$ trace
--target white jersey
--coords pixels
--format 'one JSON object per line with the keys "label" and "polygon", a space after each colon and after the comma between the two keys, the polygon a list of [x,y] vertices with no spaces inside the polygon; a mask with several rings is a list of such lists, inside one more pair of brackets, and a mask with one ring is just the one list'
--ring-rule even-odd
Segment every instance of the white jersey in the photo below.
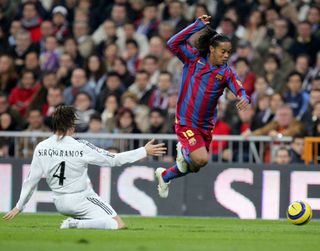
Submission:
{"label": "white jersey", "polygon": [[29,174],[22,187],[20,198],[16,206],[21,211],[26,203],[27,203],[41,178],[45,177],[49,186],[54,193],[61,194],[69,194],[83,191],[89,188],[87,170],[88,164],[112,167],[134,162],[147,156],[146,149],[142,147],[135,150],[115,154],[99,148],[84,140],[77,140],[69,136],[59,139],[57,135],[54,135],[39,143],[35,148]]}

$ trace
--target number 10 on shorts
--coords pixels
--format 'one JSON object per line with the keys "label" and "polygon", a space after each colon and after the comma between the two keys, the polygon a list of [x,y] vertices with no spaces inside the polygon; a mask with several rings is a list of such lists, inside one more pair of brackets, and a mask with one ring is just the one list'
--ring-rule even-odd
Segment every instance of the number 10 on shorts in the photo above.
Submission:
{"label": "number 10 on shorts", "polygon": [[185,136],[184,137],[188,139],[189,138],[193,137],[194,136],[194,132],[193,131],[189,129],[190,130],[188,130],[184,132],[181,133]]}

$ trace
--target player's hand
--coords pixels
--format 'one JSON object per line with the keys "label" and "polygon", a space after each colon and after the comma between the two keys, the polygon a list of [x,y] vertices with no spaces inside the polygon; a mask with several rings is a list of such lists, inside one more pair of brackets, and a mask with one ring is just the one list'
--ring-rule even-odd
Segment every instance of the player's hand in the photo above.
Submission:
{"label": "player's hand", "polygon": [[147,155],[156,156],[161,156],[165,154],[167,149],[164,143],[155,144],[155,139],[151,139],[145,146],[145,150],[146,148]]}
{"label": "player's hand", "polygon": [[237,102],[236,106],[239,111],[245,110],[248,106],[249,104],[247,100],[238,96],[237,98],[238,102]]}
{"label": "player's hand", "polygon": [[21,212],[20,211],[19,209],[15,207],[16,208],[14,208],[5,215],[4,214],[3,219],[7,220],[11,220],[12,219],[17,215]]}
{"label": "player's hand", "polygon": [[199,18],[205,25],[210,24],[211,16],[205,15],[200,16]]}

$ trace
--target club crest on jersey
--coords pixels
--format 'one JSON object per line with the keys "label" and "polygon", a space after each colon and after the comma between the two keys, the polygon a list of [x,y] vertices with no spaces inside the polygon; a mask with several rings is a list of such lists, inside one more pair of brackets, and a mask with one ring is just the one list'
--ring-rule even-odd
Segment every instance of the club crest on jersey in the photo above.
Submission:
{"label": "club crest on jersey", "polygon": [[192,146],[196,144],[197,142],[195,138],[190,138],[188,141],[190,146]]}
{"label": "club crest on jersey", "polygon": [[218,80],[222,80],[223,76],[219,74],[217,74],[215,78]]}

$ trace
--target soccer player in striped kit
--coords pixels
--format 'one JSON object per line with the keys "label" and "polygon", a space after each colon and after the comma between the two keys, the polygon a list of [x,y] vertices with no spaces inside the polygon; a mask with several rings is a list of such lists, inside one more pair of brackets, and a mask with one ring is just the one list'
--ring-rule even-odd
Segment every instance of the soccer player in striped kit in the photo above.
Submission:
{"label": "soccer player in striped kit", "polygon": [[[177,145],[177,155],[176,164],[167,170],[163,168],[157,168],[155,173],[158,181],[158,190],[160,197],[167,198],[169,190],[169,184],[171,180],[185,175],[191,172],[197,172],[208,163],[208,152],[212,137],[212,132],[217,115],[217,103],[225,88],[229,88],[238,99],[237,105],[237,109],[241,110],[246,108],[250,101],[236,73],[228,66],[227,61],[230,56],[232,47],[229,38],[212,30],[209,26],[211,17],[206,15],[202,15],[193,23],[172,37],[167,43],[169,50],[179,58],[184,64],[176,111],[176,124],[175,128],[179,141]],[[196,43],[196,48],[191,46],[187,41],[192,35],[203,30]]]}
{"label": "soccer player in striped kit", "polygon": [[156,156],[160,156],[164,154],[166,149],[163,143],[159,144],[154,144],[154,140],[149,141],[145,146],[134,150],[115,154],[109,152],[103,149],[99,148],[84,140],[77,140],[72,137],[75,127],[75,123],[76,117],[74,108],[70,106],[60,106],[55,111],[52,119],[54,131],[54,135],[39,143],[35,148],[29,174],[23,184],[19,200],[14,208],[2,218],[8,220],[12,219],[21,212],[23,208],[29,200],[41,178],[45,177],[48,184],[53,193],[54,204],[59,212],[72,217],[63,221],[60,228],[82,228],[105,229],[120,229],[125,226],[122,220],[110,205],[104,202],[93,190],[90,185],[90,181],[87,174],[88,164],[112,167],[134,162],[144,158],[148,155]]}

